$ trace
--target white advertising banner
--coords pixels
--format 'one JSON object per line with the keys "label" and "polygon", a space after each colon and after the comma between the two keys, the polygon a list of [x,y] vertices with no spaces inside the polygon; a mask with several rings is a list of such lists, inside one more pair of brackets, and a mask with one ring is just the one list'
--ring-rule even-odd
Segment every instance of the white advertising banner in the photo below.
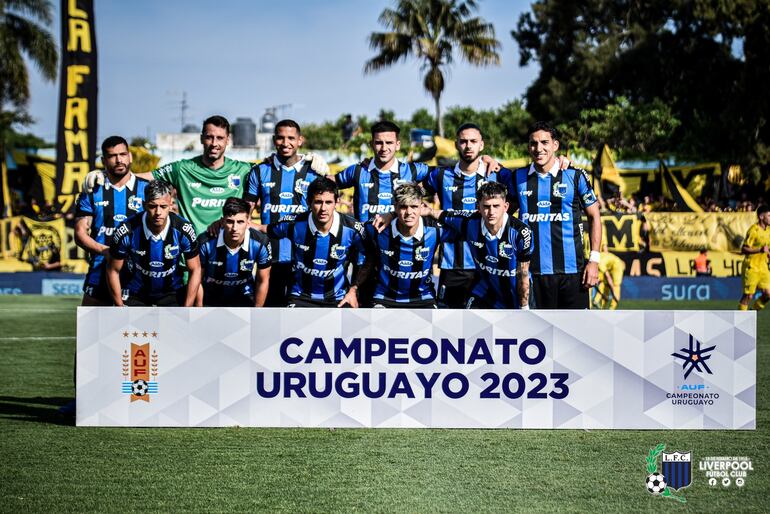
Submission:
{"label": "white advertising banner", "polygon": [[558,311],[335,309],[161,308],[119,308],[79,307],[77,329],[77,425],[86,426],[401,427],[628,429],[754,429],[756,424],[756,312],[729,311]]}

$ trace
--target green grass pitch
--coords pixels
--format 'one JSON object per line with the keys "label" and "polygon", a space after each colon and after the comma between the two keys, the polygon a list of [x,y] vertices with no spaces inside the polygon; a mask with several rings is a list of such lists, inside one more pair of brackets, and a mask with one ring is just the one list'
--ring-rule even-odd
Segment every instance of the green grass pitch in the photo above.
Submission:
{"label": "green grass pitch", "polygon": [[[614,512],[618,511],[767,512],[770,495],[770,434],[769,423],[770,311],[758,315],[757,430],[751,431],[457,430],[407,429],[156,429],[78,428],[57,414],[57,408],[74,396],[72,374],[77,298],[26,296],[0,298],[0,472],[1,512],[268,511],[427,511]],[[754,469],[743,488],[709,487],[701,471],[694,470],[695,483],[682,491],[688,504],[652,496],[645,490],[644,458],[650,448],[662,442],[671,450],[693,450],[695,463],[703,456],[745,455],[752,458]],[[627,302],[625,308],[732,309],[736,302],[685,303]]]}

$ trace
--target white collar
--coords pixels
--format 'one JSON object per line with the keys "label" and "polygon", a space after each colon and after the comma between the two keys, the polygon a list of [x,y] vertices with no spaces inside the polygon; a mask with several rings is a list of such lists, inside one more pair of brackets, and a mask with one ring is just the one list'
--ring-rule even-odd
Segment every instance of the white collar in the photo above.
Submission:
{"label": "white collar", "polygon": [[129,171],[130,176],[127,182],[120,186],[116,186],[111,183],[105,172],[105,179],[109,186],[117,191],[122,191],[125,187],[132,191],[134,190],[135,185],[136,181],[136,177],[133,173]]}
{"label": "white collar", "polygon": [[376,170],[381,173],[398,173],[400,169],[400,161],[396,158],[389,169],[381,169],[376,166],[374,157],[372,158],[367,169],[370,171]]}
{"label": "white collar", "polygon": [[[486,176],[486,167],[484,162],[480,159],[479,165],[475,173],[482,176],[482,177]],[[465,172],[460,169],[459,160],[454,169],[455,173],[466,176],[473,176],[474,172],[469,173]]]}
{"label": "white collar", "polygon": [[423,222],[421,216],[418,220],[418,226],[417,230],[414,235],[410,236],[406,236],[401,233],[398,229],[397,223],[397,219],[395,217],[391,222],[391,230],[394,236],[401,238],[404,241],[408,241],[413,238],[418,241],[422,240],[424,236],[424,227]]}
{"label": "white collar", "polygon": [[151,232],[146,223],[147,212],[142,213],[142,222],[143,226],[144,234],[147,239],[161,240],[165,240],[166,237],[171,224],[171,212],[167,218],[166,223],[160,234],[156,235]]}
{"label": "white collar", "polygon": [[220,229],[216,245],[217,247],[226,246],[229,252],[232,254],[236,253],[239,249],[243,249],[244,251],[248,251],[249,247],[250,237],[250,230],[251,229],[247,228],[244,239],[243,243],[239,247],[234,250],[227,246],[224,240],[224,229]]}
{"label": "white collar", "polygon": [[509,220],[509,216],[506,212],[504,215],[503,223],[500,229],[496,234],[492,234],[487,228],[482,218],[481,221],[481,231],[484,236],[488,239],[501,239],[502,236]]}
{"label": "white collar", "polygon": [[[546,172],[555,178],[560,168],[560,159],[555,159],[553,166]],[[544,175],[539,174],[535,166],[532,162],[529,169],[528,176],[534,173],[538,173],[538,175],[542,176]]]}
{"label": "white collar", "polygon": [[[338,212],[334,211],[333,214],[333,221],[330,229],[329,234],[337,234],[340,224],[340,216]],[[319,231],[314,222],[313,218],[312,213],[308,216],[308,225],[310,230],[313,235],[319,234]]]}
{"label": "white collar", "polygon": [[279,170],[283,169],[288,171],[293,170],[300,172],[304,164],[304,155],[300,155],[300,159],[292,166],[286,166],[281,163],[275,155],[273,158],[273,162],[276,168]]}

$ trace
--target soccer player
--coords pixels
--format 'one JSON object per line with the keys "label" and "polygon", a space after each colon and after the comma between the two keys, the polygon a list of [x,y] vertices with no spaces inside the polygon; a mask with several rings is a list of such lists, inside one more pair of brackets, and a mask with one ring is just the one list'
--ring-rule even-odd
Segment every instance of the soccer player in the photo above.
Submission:
{"label": "soccer player", "polygon": [[506,186],[495,182],[487,182],[480,187],[477,193],[478,211],[428,211],[443,224],[460,234],[461,238],[469,244],[471,258],[478,270],[465,308],[484,309],[498,308],[515,309],[529,309],[530,285],[529,264],[533,241],[531,229],[525,224],[507,213],[509,206]]}
{"label": "soccer player", "polygon": [[748,229],[742,248],[742,252],[745,256],[743,264],[743,272],[742,276],[743,286],[743,294],[739,303],[739,310],[747,310],[751,300],[757,290],[761,290],[762,296],[753,303],[752,308],[759,311],[763,309],[770,300],[770,251],[770,207],[766,205],[760,205],[757,210],[758,221]]}
{"label": "soccer player", "polygon": [[227,199],[222,210],[223,222],[217,236],[202,235],[200,243],[200,258],[202,273],[202,282],[196,304],[207,306],[260,307],[264,305],[267,294],[271,262],[271,248],[270,241],[264,233],[250,227],[250,204],[243,199],[232,197]]}
{"label": "soccer player", "polygon": [[358,281],[349,288],[346,273],[348,263],[364,250],[364,230],[362,224],[350,216],[336,212],[335,208],[339,199],[339,191],[334,181],[321,176],[309,185],[307,195],[310,211],[299,214],[295,220],[286,220],[260,227],[273,239],[287,238],[292,245],[294,256],[293,274],[288,295],[288,307],[318,307],[343,306],[358,307],[357,295]]}
{"label": "soccer player", "polygon": [[439,244],[448,237],[453,236],[452,231],[438,226],[429,218],[423,219],[420,214],[425,193],[422,187],[412,182],[397,187],[394,192],[395,212],[396,216],[384,230],[378,232],[371,223],[366,225],[367,238],[370,243],[368,257],[376,273],[376,283],[373,296],[373,307],[378,308],[435,308],[435,292],[432,277],[433,256]]}
{"label": "soccer player", "polygon": [[[242,196],[244,182],[252,167],[251,163],[236,161],[224,156],[230,137],[230,123],[224,116],[215,115],[204,120],[200,139],[204,152],[199,156],[170,163],[149,173],[142,173],[137,175],[148,180],[160,180],[173,186],[177,192],[177,202],[181,216],[193,223],[197,234],[200,234],[213,223],[219,220],[225,199],[231,196]],[[105,178],[99,171],[89,173],[83,189],[88,191]],[[312,165],[322,171],[329,168],[320,156],[313,156]]]}
{"label": "soccer player", "polygon": [[595,289],[595,293],[592,304],[599,309],[605,309],[616,310],[619,303],[621,295],[621,286],[625,269],[625,263],[618,257],[607,250],[607,246],[604,242],[601,247],[601,251],[600,260],[598,265],[599,281]]}
{"label": "soccer player", "polygon": [[[519,218],[532,229],[534,249],[530,265],[535,306],[542,309],[583,309],[589,306],[589,290],[596,285],[598,278],[599,247],[601,240],[601,222],[598,203],[585,171],[574,168],[561,169],[556,153],[559,147],[558,135],[555,129],[544,122],[536,122],[528,130],[528,150],[533,161],[530,166],[515,170],[506,179],[513,203],[513,210],[519,209]],[[587,264],[584,257],[582,216],[584,211],[588,218],[590,242],[590,257]]]}
{"label": "soccer player", "polygon": [[[248,176],[243,198],[260,209],[261,223],[266,225],[288,219],[292,219],[297,215],[307,211],[307,193],[309,184],[320,176],[298,151],[304,142],[299,124],[292,120],[281,120],[275,126],[273,140],[276,152],[272,160],[254,166]],[[292,247],[290,241],[286,238],[273,241],[272,253],[273,261],[270,273],[269,289],[265,305],[272,307],[286,306],[287,289],[292,277]]]}
{"label": "soccer player", "polygon": [[[449,211],[448,214],[469,215],[476,210],[476,193],[485,182],[497,182],[502,171],[487,173],[486,165],[481,157],[481,152],[484,148],[483,136],[480,128],[471,122],[460,126],[457,131],[455,144],[460,156],[459,162],[453,167],[439,167],[432,169],[424,183],[429,196],[438,195],[439,209]],[[476,269],[468,242],[461,240],[457,242],[446,242],[442,244],[439,283],[439,304],[451,308],[464,308],[473,283]]]}
{"label": "soccer player", "polygon": [[[193,306],[200,284],[201,274],[198,243],[193,224],[170,212],[172,201],[170,184],[155,180],[145,188],[144,212],[131,218],[115,230],[110,248],[110,259],[107,269],[108,284],[115,306],[170,306],[174,305]],[[181,255],[185,257],[189,274],[188,285],[184,286],[180,264]],[[130,276],[122,293],[120,273],[127,260]]]}
{"label": "soccer player", "polygon": [[101,306],[112,305],[113,301],[107,286],[105,270],[106,266],[106,258],[109,254],[109,242],[116,227],[133,215],[142,212],[144,191],[148,181],[136,177],[131,171],[132,157],[126,140],[119,136],[110,136],[104,140],[101,146],[102,152],[102,161],[106,175],[105,183],[96,187],[91,193],[81,193],[78,198],[74,233],[76,243],[89,253],[89,268],[84,282],[82,306]]}

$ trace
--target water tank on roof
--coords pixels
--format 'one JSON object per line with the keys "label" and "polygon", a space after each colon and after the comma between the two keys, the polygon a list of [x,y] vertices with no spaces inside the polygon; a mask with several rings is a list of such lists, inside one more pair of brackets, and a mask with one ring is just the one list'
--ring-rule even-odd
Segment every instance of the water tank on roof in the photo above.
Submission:
{"label": "water tank on roof", "polygon": [[200,131],[200,127],[194,124],[186,124],[182,129],[182,133],[197,133]]}
{"label": "water tank on roof", "polygon": [[256,145],[256,125],[251,118],[239,118],[232,124],[232,131],[233,145],[237,147],[252,147]]}
{"label": "water tank on roof", "polygon": [[260,132],[264,133],[268,133],[272,134],[275,130],[275,126],[278,120],[277,120],[274,109],[267,109],[261,119],[261,128]]}

